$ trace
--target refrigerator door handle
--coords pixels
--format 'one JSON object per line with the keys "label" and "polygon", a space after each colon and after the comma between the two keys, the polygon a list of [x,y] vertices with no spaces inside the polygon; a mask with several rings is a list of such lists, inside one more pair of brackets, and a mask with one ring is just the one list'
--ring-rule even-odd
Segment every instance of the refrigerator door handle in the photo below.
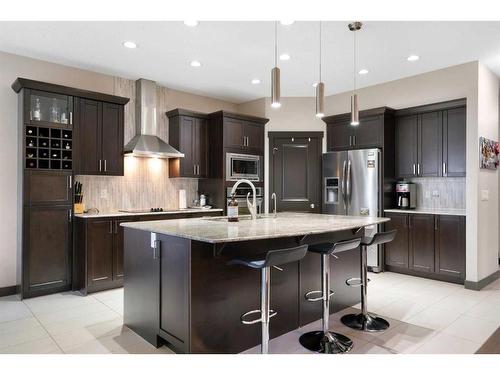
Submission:
{"label": "refrigerator door handle", "polygon": [[346,199],[347,197],[347,202],[350,203],[351,195],[351,162],[352,161],[348,160],[347,165],[347,177],[346,186],[347,192]]}
{"label": "refrigerator door handle", "polygon": [[345,180],[346,182],[346,161],[343,162],[342,172],[341,191],[342,195],[342,199],[344,207],[344,210],[347,210],[346,199]]}

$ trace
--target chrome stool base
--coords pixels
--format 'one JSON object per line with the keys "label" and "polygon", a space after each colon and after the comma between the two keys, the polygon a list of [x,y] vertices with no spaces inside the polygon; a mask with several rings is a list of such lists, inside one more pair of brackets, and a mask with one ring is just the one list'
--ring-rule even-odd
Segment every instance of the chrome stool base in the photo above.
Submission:
{"label": "chrome stool base", "polygon": [[342,334],[331,332],[324,333],[323,331],[311,331],[300,336],[299,341],[302,346],[311,351],[327,354],[336,354],[349,352],[353,346],[352,340]]}
{"label": "chrome stool base", "polygon": [[353,329],[362,331],[373,332],[378,332],[387,330],[389,327],[389,323],[384,319],[380,317],[376,317],[369,314],[365,315],[361,313],[357,314],[350,314],[342,316],[341,321],[345,325]]}

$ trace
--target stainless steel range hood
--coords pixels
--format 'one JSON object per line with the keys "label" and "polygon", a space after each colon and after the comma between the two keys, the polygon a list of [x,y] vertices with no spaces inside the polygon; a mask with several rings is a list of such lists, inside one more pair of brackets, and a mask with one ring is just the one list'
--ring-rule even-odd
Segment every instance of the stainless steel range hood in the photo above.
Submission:
{"label": "stainless steel range hood", "polygon": [[131,141],[126,144],[124,148],[124,153],[126,154],[144,157],[175,158],[184,157],[184,154],[180,152],[157,136],[157,119],[156,96],[156,82],[144,79],[140,79],[136,81],[136,111],[135,115],[136,127],[136,134]]}

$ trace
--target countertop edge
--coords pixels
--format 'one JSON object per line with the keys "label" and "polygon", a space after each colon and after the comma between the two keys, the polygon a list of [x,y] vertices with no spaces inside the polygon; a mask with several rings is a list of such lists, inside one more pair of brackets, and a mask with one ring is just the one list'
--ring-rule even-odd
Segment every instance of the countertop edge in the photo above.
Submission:
{"label": "countertop edge", "polygon": [[406,214],[404,213],[413,214],[426,214],[435,215],[456,216],[466,216],[466,211],[459,209],[452,209],[448,210],[444,209],[410,209],[406,210],[402,209],[384,209],[384,212],[393,213],[397,213]]}
{"label": "countertop edge", "polygon": [[110,212],[95,214],[74,214],[75,218],[85,219],[89,219],[111,217],[122,217],[145,216],[166,215],[185,214],[194,213],[215,212],[221,212],[224,210],[216,207],[211,209],[189,209],[173,211],[153,212],[144,212],[140,213],[126,212]]}

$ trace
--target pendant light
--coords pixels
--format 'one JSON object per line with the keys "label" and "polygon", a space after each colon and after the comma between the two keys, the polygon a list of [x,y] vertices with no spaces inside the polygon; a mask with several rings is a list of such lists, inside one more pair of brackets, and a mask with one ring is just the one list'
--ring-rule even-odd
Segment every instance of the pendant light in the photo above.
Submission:
{"label": "pendant light", "polygon": [[353,32],[353,91],[351,97],[351,120],[350,124],[353,126],[359,125],[359,108],[358,97],[356,91],[356,32],[360,30],[362,26],[362,22],[353,22],[348,25],[349,30]]}
{"label": "pendant light", "polygon": [[278,108],[281,106],[280,99],[280,70],[278,67],[278,61],[277,57],[278,53],[277,46],[277,29],[278,21],[275,21],[274,30],[275,34],[274,53],[274,67],[271,72],[271,106],[274,108]]}
{"label": "pendant light", "polygon": [[324,84],[322,81],[322,23],[323,22],[319,21],[319,80],[316,86],[316,117],[321,118],[324,116]]}

